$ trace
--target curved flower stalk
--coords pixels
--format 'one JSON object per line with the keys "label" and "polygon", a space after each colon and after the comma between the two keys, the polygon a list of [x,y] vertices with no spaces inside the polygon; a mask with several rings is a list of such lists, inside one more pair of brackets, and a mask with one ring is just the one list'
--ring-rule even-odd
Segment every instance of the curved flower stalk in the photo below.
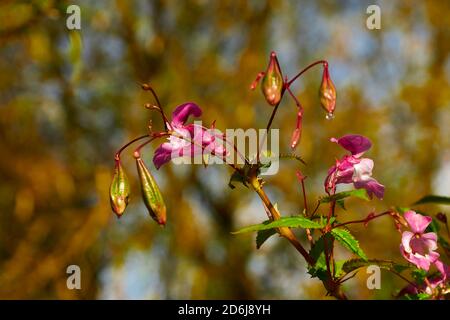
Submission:
{"label": "curved flower stalk", "polygon": [[258,73],[257,77],[250,87],[251,91],[255,89],[259,81],[262,79],[261,88],[264,96],[268,104],[274,108],[266,129],[269,130],[278,108],[286,90],[294,101],[297,108],[296,117],[296,125],[292,133],[290,145],[292,150],[295,150],[300,141],[302,128],[302,121],[304,110],[300,102],[293,93],[290,87],[298,78],[311,68],[317,65],[323,64],[323,73],[321,85],[319,89],[319,97],[322,106],[327,113],[325,119],[332,119],[334,114],[336,103],[336,90],[329,74],[328,62],[324,60],[317,61],[309,65],[290,80],[286,78],[283,81],[283,75],[275,52],[271,52],[267,69],[263,72]]}

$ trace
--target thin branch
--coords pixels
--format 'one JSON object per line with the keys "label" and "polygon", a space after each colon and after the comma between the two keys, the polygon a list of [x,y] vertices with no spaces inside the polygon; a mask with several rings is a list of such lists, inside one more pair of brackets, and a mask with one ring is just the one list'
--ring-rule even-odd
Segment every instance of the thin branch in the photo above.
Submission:
{"label": "thin branch", "polygon": [[351,224],[362,223],[367,223],[374,219],[391,213],[393,211],[387,211],[376,215],[370,216],[370,215],[368,216],[364,219],[350,221],[339,224],[334,226],[333,228],[336,228]]}
{"label": "thin branch", "polygon": [[130,141],[121,147],[115,154],[115,159],[116,161],[120,160],[120,156],[122,151],[135,142],[145,138],[150,137],[150,135],[148,134],[136,138]]}
{"label": "thin branch", "polygon": [[289,86],[298,78],[304,73],[310,69],[311,68],[318,64],[322,64],[327,67],[328,63],[326,60],[320,60],[311,64],[302,70],[295,76],[290,80],[287,82],[287,86]]}

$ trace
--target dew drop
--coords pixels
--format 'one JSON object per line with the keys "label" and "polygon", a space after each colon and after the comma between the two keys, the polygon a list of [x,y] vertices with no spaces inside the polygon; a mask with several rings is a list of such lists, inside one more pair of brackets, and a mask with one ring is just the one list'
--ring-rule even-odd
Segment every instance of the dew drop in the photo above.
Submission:
{"label": "dew drop", "polygon": [[330,112],[331,113],[327,113],[326,115],[326,119],[328,120],[332,120],[334,118],[334,114]]}

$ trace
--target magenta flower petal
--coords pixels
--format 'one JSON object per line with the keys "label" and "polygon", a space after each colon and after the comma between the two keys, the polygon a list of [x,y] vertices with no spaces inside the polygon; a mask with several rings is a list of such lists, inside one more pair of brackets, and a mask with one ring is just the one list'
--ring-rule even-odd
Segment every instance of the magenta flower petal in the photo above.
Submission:
{"label": "magenta flower petal", "polygon": [[166,142],[166,143],[161,144],[155,151],[153,159],[153,162],[156,168],[158,169],[164,164],[170,161],[173,149],[172,145],[171,144]]}
{"label": "magenta flower petal", "polygon": [[405,213],[404,216],[409,225],[411,229],[414,233],[423,233],[432,220],[432,218],[430,217],[415,213],[414,211],[410,210]]}
{"label": "magenta flower petal", "polygon": [[343,160],[338,162],[337,165],[337,170],[335,179],[336,179],[335,183],[337,184],[344,183],[352,183],[353,181],[354,170],[353,157],[344,157]]}
{"label": "magenta flower petal", "polygon": [[330,141],[337,143],[343,147],[345,149],[351,152],[355,157],[359,157],[360,156],[366,151],[371,148],[371,143],[369,139],[361,135],[346,135],[338,139],[334,138],[331,138]]}
{"label": "magenta flower petal", "polygon": [[366,180],[355,181],[354,184],[355,188],[359,189],[362,188],[366,189],[367,192],[370,198],[372,198],[374,194],[377,198],[382,199],[384,195],[384,193],[385,187],[379,183],[378,182],[378,181],[372,178],[369,178]]}
{"label": "magenta flower petal", "polygon": [[441,260],[436,260],[435,263],[435,265],[438,270],[441,274],[441,278],[444,282],[447,278],[450,278],[450,268],[449,266],[444,264]]}
{"label": "magenta flower petal", "polygon": [[410,242],[412,238],[414,235],[413,233],[408,231],[404,231],[402,234],[402,240],[401,238],[402,246],[403,246],[402,249],[407,253],[412,253],[412,250],[410,246]]}
{"label": "magenta flower petal", "polygon": [[430,267],[431,263],[430,260],[425,257],[418,255],[410,254],[408,259],[411,263],[415,264],[418,268],[428,271]]}
{"label": "magenta flower petal", "polygon": [[182,157],[193,157],[197,155],[213,153],[216,155],[226,155],[227,151],[221,144],[216,141],[216,138],[221,138],[220,134],[214,132],[214,124],[211,132],[202,126],[197,124],[185,124],[191,114],[198,118],[202,113],[200,107],[194,103],[186,103],[179,106],[174,110],[172,120],[168,125],[171,130],[168,142],[162,144],[155,152],[153,162],[158,169],[164,164],[175,158]]}
{"label": "magenta flower petal", "polygon": [[406,295],[414,295],[419,293],[419,292],[418,288],[414,285],[413,284],[409,284],[403,288],[398,294],[397,297],[402,297]]}
{"label": "magenta flower petal", "polygon": [[435,263],[439,259],[440,255],[438,252],[430,252],[428,255],[428,257],[431,263]]}
{"label": "magenta flower petal", "polygon": [[433,232],[429,232],[422,235],[421,237],[423,240],[423,241],[429,249],[430,250],[436,250],[437,248],[437,234]]}
{"label": "magenta flower petal", "polygon": [[186,103],[177,107],[174,111],[172,115],[172,125],[177,126],[182,126],[187,120],[190,115],[197,117],[201,116],[202,112],[202,111],[199,106],[194,103]]}

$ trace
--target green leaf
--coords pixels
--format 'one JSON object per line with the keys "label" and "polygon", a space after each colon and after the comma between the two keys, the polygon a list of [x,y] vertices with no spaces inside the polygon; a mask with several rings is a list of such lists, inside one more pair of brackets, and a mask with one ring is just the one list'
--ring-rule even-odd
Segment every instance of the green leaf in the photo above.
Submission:
{"label": "green leaf", "polygon": [[319,201],[321,202],[319,203],[328,203],[333,201],[337,202],[349,197],[354,197],[365,200],[370,200],[370,198],[367,193],[368,192],[364,189],[356,189],[354,190],[346,191],[334,194],[334,195],[321,198]]}
{"label": "green leaf", "polygon": [[421,204],[432,203],[446,205],[450,205],[450,197],[441,196],[433,195],[429,195],[425,196],[413,204],[416,205]]}
{"label": "green leaf", "polygon": [[320,255],[324,253],[324,238],[331,238],[330,234],[328,233],[326,233],[317,240],[312,247],[309,253],[310,256],[316,261],[318,261],[320,256]]}
{"label": "green leaf", "polygon": [[438,233],[440,229],[439,222],[437,221],[433,218],[431,222],[426,229],[426,232],[434,232],[438,234]]}
{"label": "green leaf", "polygon": [[449,257],[450,257],[450,245],[443,237],[438,234],[438,242],[440,246],[444,249],[445,254]]}
{"label": "green leaf", "polygon": [[371,259],[367,260],[359,259],[352,259],[345,262],[343,266],[343,270],[345,273],[349,273],[357,269],[371,265],[376,265],[383,269],[394,271],[399,273],[411,267],[407,265],[398,264],[392,261],[387,260]]}
{"label": "green leaf", "polygon": [[426,293],[421,293],[417,294],[417,299],[420,300],[427,300],[431,298],[432,296]]}
{"label": "green leaf", "polygon": [[299,155],[293,154],[280,154],[279,159],[289,159],[296,160],[302,163],[302,164],[306,164],[306,163]]}
{"label": "green leaf", "polygon": [[322,225],[319,224],[302,216],[294,216],[292,217],[283,217],[278,220],[274,221],[265,221],[261,224],[257,224],[246,227],[231,233],[233,234],[237,234],[256,231],[265,230],[283,227],[288,227],[297,228],[297,227],[314,229],[312,228],[322,228]]}
{"label": "green leaf", "polygon": [[265,241],[273,235],[277,233],[275,229],[270,229],[266,230],[261,230],[257,232],[256,243],[256,245],[257,249],[261,248],[261,247]]}
{"label": "green leaf", "polygon": [[343,267],[346,261],[344,260],[338,260],[340,261],[335,261],[334,270],[334,276],[339,278],[340,277],[344,275],[345,273],[343,269]]}
{"label": "green leaf", "polygon": [[418,284],[422,284],[427,275],[427,271],[420,269],[414,269],[411,273],[411,275],[415,280]]}
{"label": "green leaf", "polygon": [[402,207],[396,206],[395,208],[397,212],[401,213],[402,214],[403,214],[408,211],[411,210],[410,208],[406,207]]}
{"label": "green leaf", "polygon": [[330,233],[326,233],[317,240],[312,247],[309,253],[312,258],[316,261],[315,265],[309,267],[308,272],[312,277],[316,277],[323,281],[327,279],[328,275],[327,271],[326,262],[324,251],[325,246],[324,242],[327,241],[331,246],[332,237]]}
{"label": "green leaf", "polygon": [[341,200],[337,200],[336,203],[344,210],[346,210],[345,205],[344,199],[339,199]]}
{"label": "green leaf", "polygon": [[358,241],[352,236],[350,232],[344,229],[338,228],[330,230],[333,236],[334,236],[336,240],[340,242],[341,244],[352,252],[354,253],[364,260],[368,260],[367,257],[363,251],[360,247]]}
{"label": "green leaf", "polygon": [[[330,233],[326,233],[317,240],[312,247],[309,253],[312,258],[316,261],[315,265],[308,269],[308,273],[313,277],[317,277],[322,280],[326,280],[328,276],[324,251],[325,245],[325,241],[327,241],[328,247],[332,246],[333,237]],[[343,266],[346,261],[335,261],[334,268],[334,277],[341,277],[343,274]]]}
{"label": "green leaf", "polygon": [[431,298],[432,296],[426,293],[418,293],[417,295],[407,294],[403,297],[406,300],[427,300]]}

